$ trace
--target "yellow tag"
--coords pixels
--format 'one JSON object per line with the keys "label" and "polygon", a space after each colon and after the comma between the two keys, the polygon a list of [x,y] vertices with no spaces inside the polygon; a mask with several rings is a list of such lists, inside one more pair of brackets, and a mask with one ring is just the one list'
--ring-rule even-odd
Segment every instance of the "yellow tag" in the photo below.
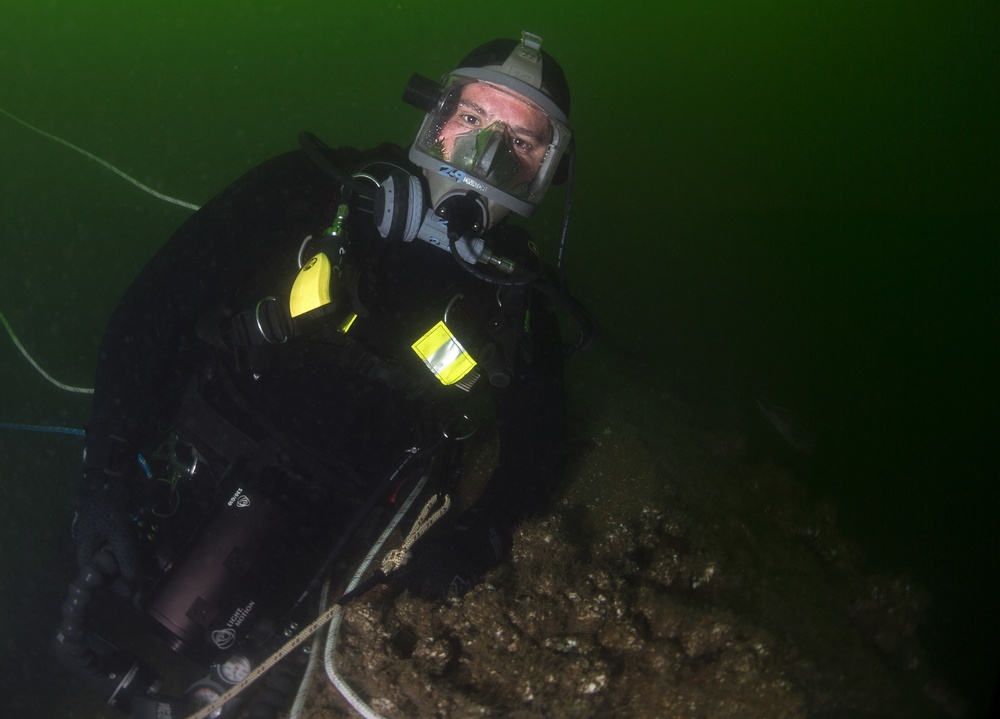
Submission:
{"label": "yellow tag", "polygon": [[331,264],[325,253],[321,252],[310,259],[300,270],[295,280],[289,296],[289,309],[292,317],[299,316],[331,302],[330,284],[331,276]]}

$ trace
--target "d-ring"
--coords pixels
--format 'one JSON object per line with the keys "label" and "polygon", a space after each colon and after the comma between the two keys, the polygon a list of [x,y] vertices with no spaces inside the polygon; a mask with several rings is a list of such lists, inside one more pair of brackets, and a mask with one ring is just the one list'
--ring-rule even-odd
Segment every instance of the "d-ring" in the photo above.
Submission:
{"label": "d-ring", "polygon": [[467,440],[475,434],[478,428],[474,421],[466,414],[464,414],[456,421],[456,425],[464,419],[469,425],[469,430],[461,436],[451,437],[446,429],[442,428],[442,434],[445,439],[459,441]]}
{"label": "d-ring", "polygon": [[264,302],[269,301],[277,302],[277,298],[273,296],[268,296],[261,299],[257,304],[255,310],[255,317],[257,325],[262,337],[269,343],[277,343],[279,344],[287,342],[288,338],[287,336],[283,337],[280,341],[269,338],[262,325],[261,318],[261,308]]}

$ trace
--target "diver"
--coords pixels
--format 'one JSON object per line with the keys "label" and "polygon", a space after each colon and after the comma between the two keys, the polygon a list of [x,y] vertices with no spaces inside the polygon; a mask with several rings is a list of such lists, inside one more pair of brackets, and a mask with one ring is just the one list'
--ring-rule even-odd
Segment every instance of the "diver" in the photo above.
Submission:
{"label": "diver", "polygon": [[[414,75],[403,98],[426,114],[410,148],[387,143],[373,149],[331,148],[309,133],[300,137],[301,149],[270,159],[235,181],[188,219],[133,280],[110,320],[102,339],[73,529],[77,561],[89,578],[76,582],[77,603],[58,636],[71,667],[108,676],[101,652],[81,632],[83,608],[102,579],[154,621],[172,647],[208,662],[237,645],[252,654],[312,587],[317,570],[345,569],[348,553],[386,505],[432,465],[447,483],[461,472],[460,438],[468,434],[476,408],[491,407],[500,452],[489,482],[472,507],[434,528],[393,582],[424,598],[463,593],[509,555],[515,525],[544,506],[563,473],[565,461],[564,345],[556,313],[568,313],[580,325],[580,347],[593,333],[585,312],[566,292],[562,274],[544,265],[527,233],[505,220],[512,212],[529,218],[550,185],[571,179],[570,93],[563,71],[532,33],[519,40],[493,40],[473,50],[440,83]],[[129,711],[125,687],[106,683],[109,702]]]}

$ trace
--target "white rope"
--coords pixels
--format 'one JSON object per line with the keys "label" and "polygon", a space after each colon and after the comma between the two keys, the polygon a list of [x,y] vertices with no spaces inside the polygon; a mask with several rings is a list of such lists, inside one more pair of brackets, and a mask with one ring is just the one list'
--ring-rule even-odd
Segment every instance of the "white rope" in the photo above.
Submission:
{"label": "white rope", "polygon": [[[312,684],[312,678],[316,670],[322,645],[322,637],[318,631],[313,637],[306,669],[303,676],[289,715],[289,719],[299,719],[304,709],[306,700]],[[321,592],[319,607],[321,612],[325,609],[331,582],[330,576],[324,582]]]}
{"label": "white rope", "polygon": [[162,193],[142,183],[101,158],[59,137],[38,128],[0,107],[0,114],[4,115],[30,130],[48,139],[63,145],[116,174],[134,186],[158,199],[192,210],[198,210],[200,206]]}
{"label": "white rope", "polygon": [[42,377],[58,388],[68,392],[86,394],[93,394],[93,388],[79,387],[72,386],[61,382],[57,380],[45,371],[34,359],[28,352],[22,344],[12,329],[5,316],[0,311],[0,319],[10,337],[19,351],[25,358]]}
{"label": "white rope", "polygon": [[[324,655],[324,664],[327,675],[331,682],[349,704],[366,719],[386,719],[364,702],[337,670],[334,656],[342,616],[339,612],[331,618]],[[411,546],[421,536],[446,512],[450,505],[450,498],[445,494],[442,506],[434,514],[429,516],[431,508],[438,498],[433,497],[427,502],[400,548],[402,552],[397,555],[403,557],[402,561],[392,565],[389,571],[385,571],[387,557],[382,564],[383,570],[386,574],[402,566],[409,559]],[[348,591],[356,586],[395,526],[418,494],[426,480],[425,476],[407,499],[405,504],[393,519],[392,523],[366,557],[352,581]],[[389,555],[399,552],[393,549]]]}
{"label": "white rope", "polygon": [[[158,199],[192,210],[198,210],[200,206],[162,193],[146,185],[99,157],[59,137],[34,126],[0,107],[0,113],[26,128],[52,141],[62,145],[109,170],[139,189]],[[57,380],[47,373],[30,355],[15,335],[1,311],[0,318],[8,333],[20,352],[41,376],[58,388],[68,392],[86,394],[93,394],[93,388],[77,387],[65,384]]]}

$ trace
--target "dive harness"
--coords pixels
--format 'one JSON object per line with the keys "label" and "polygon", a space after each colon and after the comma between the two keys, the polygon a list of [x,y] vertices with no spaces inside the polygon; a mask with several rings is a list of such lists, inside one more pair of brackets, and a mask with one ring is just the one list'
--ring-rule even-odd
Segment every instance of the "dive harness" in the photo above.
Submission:
{"label": "dive harness", "polygon": [[[468,206],[475,198],[450,198],[431,221],[426,219],[417,231],[412,221],[400,232],[398,216],[414,217],[413,207],[405,207],[419,191],[419,178],[390,163],[379,163],[392,167],[386,180],[379,180],[364,170],[349,176],[330,159],[331,151],[315,136],[302,132],[299,142],[309,158],[339,183],[341,188],[334,219],[318,238],[308,235],[299,246],[297,261],[299,269],[289,291],[274,291],[234,316],[222,342],[242,354],[251,374],[257,375],[266,364],[267,346],[283,344],[293,337],[324,332],[324,340],[338,348],[327,359],[389,386],[419,392],[423,381],[350,339],[350,330],[358,319],[369,314],[358,296],[358,272],[351,260],[351,241],[347,223],[353,207],[375,214],[379,233],[389,241],[419,238],[450,253],[460,267],[477,279],[497,287],[497,310],[487,319],[483,334],[493,338],[473,354],[448,319],[449,311],[463,296],[454,296],[439,321],[426,328],[412,340],[411,349],[439,384],[469,391],[484,372],[495,386],[507,386],[511,377],[511,363],[518,349],[529,352],[518,338],[527,319],[520,319],[511,312],[525,312],[524,289],[533,287],[576,323],[580,336],[568,349],[581,352],[593,342],[597,330],[587,311],[563,288],[565,281],[547,276],[542,270],[527,270],[511,259],[494,254],[477,234],[481,230]],[[476,264],[486,264],[492,271],[479,270]],[[437,229],[427,232],[428,222]]]}

